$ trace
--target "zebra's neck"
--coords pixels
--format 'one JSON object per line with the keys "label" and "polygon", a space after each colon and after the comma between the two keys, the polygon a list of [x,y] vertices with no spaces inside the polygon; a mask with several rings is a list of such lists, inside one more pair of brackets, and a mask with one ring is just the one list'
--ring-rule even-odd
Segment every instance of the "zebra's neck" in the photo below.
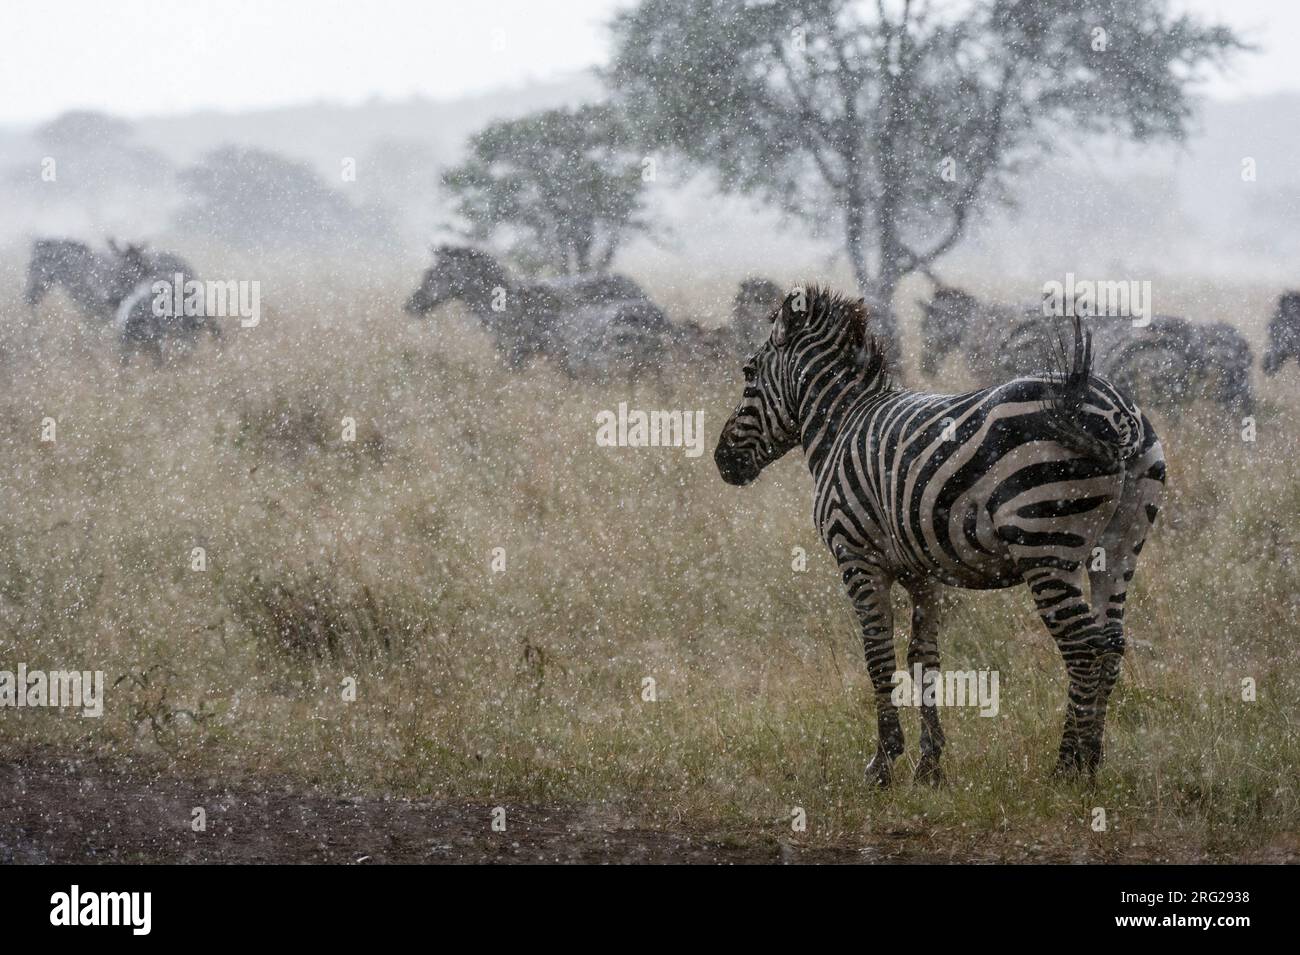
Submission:
{"label": "zebra's neck", "polygon": [[846,418],[866,400],[889,393],[883,371],[874,373],[870,378],[864,378],[862,371],[851,361],[844,357],[838,357],[830,361],[809,361],[795,373],[799,428],[805,459],[814,477],[818,476],[830,457],[833,446]]}
{"label": "zebra's neck", "polygon": [[97,273],[92,275],[88,273],[74,276],[62,275],[55,284],[61,284],[70,297],[80,306],[87,309],[103,306],[108,302],[110,295],[107,287],[109,283]]}
{"label": "zebra's neck", "polygon": [[481,319],[490,321],[496,318],[500,307],[494,309],[494,300],[499,296],[498,289],[504,290],[507,301],[514,298],[516,290],[505,271],[497,262],[491,261],[483,270],[479,278],[467,284],[461,296],[466,305]]}
{"label": "zebra's neck", "polygon": [[504,288],[507,298],[511,295],[511,289],[505,284],[494,283],[494,284],[468,290],[461,296],[465,303],[473,313],[483,320],[493,320],[496,316],[493,307],[493,301],[496,287]]}

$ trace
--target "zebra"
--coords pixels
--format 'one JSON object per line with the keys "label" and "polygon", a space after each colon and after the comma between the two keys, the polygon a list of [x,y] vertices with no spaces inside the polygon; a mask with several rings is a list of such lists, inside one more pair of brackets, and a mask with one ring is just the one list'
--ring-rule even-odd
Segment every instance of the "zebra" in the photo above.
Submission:
{"label": "zebra", "polygon": [[192,345],[199,326],[205,326],[214,338],[220,339],[222,333],[213,321],[205,322],[202,316],[154,316],[150,288],[155,281],[172,282],[179,273],[183,282],[197,277],[193,268],[182,258],[170,252],[152,251],[139,244],[121,245],[111,238],[107,240],[109,254],[100,254],[79,241],[41,239],[34,242],[28,269],[25,300],[34,309],[56,287],[62,287],[86,318],[112,325],[119,333],[124,363],[134,351],[144,350],[160,361],[162,340],[175,337],[187,346]]}
{"label": "zebra", "polygon": [[1287,291],[1280,296],[1268,327],[1268,346],[1263,359],[1262,366],[1264,373],[1270,377],[1274,375],[1291,359],[1295,359],[1300,365],[1300,291]]}
{"label": "zebra", "polygon": [[[1156,315],[1145,327],[1135,328],[1121,320],[1103,319],[1090,321],[1098,370],[1111,382],[1153,409],[1175,414],[1192,399],[1201,394],[1225,408],[1251,413],[1255,403],[1250,377],[1254,356],[1249,344],[1237,329],[1225,323],[1196,324],[1179,317]],[[1044,347],[1054,322],[1037,307],[1016,308],[983,303],[960,289],[940,286],[930,301],[922,304],[920,368],[925,377],[933,377],[946,355],[959,350],[978,381],[989,381],[1041,370],[1045,359]]]}
{"label": "zebra", "polygon": [[57,239],[38,239],[33,242],[24,297],[28,307],[35,308],[57,287],[62,287],[84,317],[99,322],[109,322],[124,290],[120,286],[118,257],[100,254],[80,241]]}
{"label": "zebra", "polygon": [[682,362],[701,361],[713,363],[736,358],[737,339],[732,326],[709,327],[694,321],[685,321],[674,325],[670,340],[675,359]]}
{"label": "zebra", "polygon": [[[900,583],[912,598],[912,634],[907,656],[909,672],[919,665],[927,680],[938,676],[939,587],[982,589],[1028,585],[1043,622],[1062,653],[1069,680],[1066,719],[1055,774],[1094,776],[1102,760],[1105,715],[1125,650],[1124,603],[1142,547],[1159,509],[1166,474],[1161,444],[1146,417],[1109,382],[1091,375],[1091,342],[1076,321],[1073,363],[1050,375],[1020,378],[959,396],[901,391],[891,380],[883,346],[867,330],[867,305],[816,286],[792,291],[775,311],[769,339],[745,365],[743,398],[722,429],[714,460],[724,482],[745,486],[789,450],[801,445],[814,482],[814,523],[835,560],[859,622],[877,709],[878,745],[867,776],[887,786],[904,742],[890,684],[895,665],[890,587]],[[942,782],[939,760],[944,741],[937,708],[923,701],[918,782]]]}
{"label": "zebra", "polygon": [[184,313],[183,302],[173,300],[171,310],[160,313],[155,304],[157,297],[153,287],[160,282],[173,285],[179,277],[182,290],[186,282],[199,280],[194,269],[182,258],[172,253],[147,251],[143,245],[129,244],[122,247],[110,241],[110,246],[119,258],[115,280],[120,298],[114,311],[113,326],[119,332],[121,364],[127,365],[135,353],[149,354],[157,365],[162,363],[164,345],[175,344],[184,352],[192,351],[196,344],[199,332],[205,329],[214,340],[221,342],[222,335],[216,321],[202,314],[192,315]]}
{"label": "zebra", "polygon": [[646,293],[635,281],[624,275],[612,273],[581,273],[545,279],[540,284],[557,293],[572,305],[606,305],[629,300],[648,300]]}
{"label": "zebra", "polygon": [[505,267],[488,254],[470,247],[444,245],[434,249],[434,262],[404,305],[406,313],[420,317],[447,301],[462,299],[492,337],[496,348],[511,368],[522,368],[535,358],[551,358],[570,378],[602,377],[619,368],[636,371],[655,366],[671,326],[663,312],[629,279],[619,276],[579,276],[550,281],[514,282]]}

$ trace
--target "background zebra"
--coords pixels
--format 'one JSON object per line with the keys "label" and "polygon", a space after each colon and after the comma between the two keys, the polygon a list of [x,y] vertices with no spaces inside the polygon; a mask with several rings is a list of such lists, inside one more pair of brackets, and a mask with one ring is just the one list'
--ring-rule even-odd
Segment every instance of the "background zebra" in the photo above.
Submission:
{"label": "background zebra", "polygon": [[109,254],[100,254],[83,243],[70,240],[35,240],[28,268],[25,300],[33,309],[54,289],[61,286],[84,316],[94,320],[110,323],[118,330],[124,363],[137,351],[148,353],[160,362],[164,343],[174,340],[187,349],[193,346],[199,329],[205,326],[214,338],[221,338],[216,322],[205,321],[203,316],[154,315],[152,285],[157,280],[172,283],[179,274],[182,282],[198,278],[194,269],[180,256],[164,251],[154,251],[137,244],[121,245],[109,238]]}
{"label": "background zebra", "polygon": [[404,306],[409,315],[422,315],[451,300],[462,300],[492,337],[497,350],[512,368],[521,368],[534,358],[545,357],[554,361],[566,374],[576,378],[602,378],[615,371],[657,367],[669,325],[666,316],[629,277],[614,275],[584,275],[544,281],[516,281],[495,258],[475,248],[443,245],[434,250],[434,261]]}
{"label": "background zebra", "polygon": [[774,282],[765,278],[751,277],[741,282],[733,299],[732,306],[731,323],[738,346],[740,357],[746,358],[761,346],[768,333],[771,313],[781,302],[784,290]]}
{"label": "background zebra", "polygon": [[[1255,400],[1249,377],[1254,355],[1247,340],[1227,323],[1198,324],[1174,316],[1153,316],[1148,326],[1137,328],[1123,318],[1090,319],[1096,370],[1147,407],[1172,414],[1200,395],[1226,408],[1248,414],[1253,410]],[[1040,307],[1017,308],[984,303],[962,290],[939,286],[930,302],[923,302],[921,371],[932,378],[947,355],[960,351],[973,375],[982,383],[1044,370],[1051,358],[1046,350],[1060,320],[1044,317]]]}
{"label": "background zebra", "polygon": [[191,265],[179,256],[166,252],[154,252],[133,244],[122,247],[109,243],[118,257],[116,282],[122,296],[114,311],[113,323],[120,336],[121,360],[126,365],[135,353],[145,353],[161,364],[165,347],[174,346],[187,353],[195,347],[200,331],[204,329],[216,340],[222,339],[216,319],[201,315],[184,315],[183,302],[173,301],[172,308],[159,314],[155,306],[156,294],[153,286],[160,281],[172,286],[178,275],[183,290],[185,283],[199,278]]}
{"label": "background zebra", "polygon": [[[747,485],[768,465],[799,444],[814,478],[814,523],[834,557],[858,618],[877,706],[879,747],[867,771],[882,785],[892,780],[892,762],[903,750],[902,730],[891,694],[896,666],[890,589],[899,582],[911,596],[913,619],[907,669],[920,665],[929,680],[938,675],[938,585],[987,590],[1025,583],[1065,662],[1069,680],[1067,712],[1056,772],[1095,772],[1101,761],[1106,706],[1125,652],[1124,613],[1128,586],[1161,498],[1166,467],[1161,446],[1147,419],[1108,382],[1090,375],[1091,350],[1077,322],[1073,366],[1057,375],[1025,378],[965,395],[936,395],[897,390],[889,380],[883,350],[867,330],[866,306],[818,288],[792,291],[775,315],[770,338],[744,370],[743,400],[724,426],[714,458],[725,482]],[[943,735],[936,706],[923,704],[919,781],[939,782]],[[1105,564],[1088,563],[1096,547],[1104,548]]]}
{"label": "background zebra", "polygon": [[130,290],[129,284],[124,285],[120,272],[120,260],[115,249],[111,255],[100,254],[82,242],[58,239],[41,239],[33,242],[27,273],[25,300],[29,307],[36,308],[54,288],[61,287],[81,313],[87,318],[98,321],[110,320],[118,303]]}

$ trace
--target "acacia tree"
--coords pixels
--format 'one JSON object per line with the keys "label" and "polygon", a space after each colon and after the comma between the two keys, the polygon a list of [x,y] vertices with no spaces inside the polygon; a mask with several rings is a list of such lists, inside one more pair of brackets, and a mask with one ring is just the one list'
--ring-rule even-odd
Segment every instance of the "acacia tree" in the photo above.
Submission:
{"label": "acacia tree", "polygon": [[1046,153],[1084,149],[1101,134],[1112,133],[1139,141],[1183,137],[1192,116],[1191,85],[1241,44],[1229,30],[1170,13],[1165,0],[972,0],[958,4],[879,0],[645,0],[614,20],[615,54],[607,78],[649,147],[666,146],[717,172],[724,188],[760,193],[807,217],[836,216],[860,291],[875,306],[881,335],[897,346],[891,303],[900,279],[930,265],[957,245],[982,210],[1009,199],[1012,178]]}
{"label": "acacia tree", "polygon": [[633,232],[648,230],[639,213],[643,183],[640,153],[631,152],[629,135],[619,113],[606,104],[548,110],[517,119],[492,123],[470,138],[468,159],[444,174],[443,183],[456,197],[456,211],[468,222],[471,238],[486,240],[499,233],[513,234],[513,256],[528,269],[544,268],[563,274],[607,269],[621,243]]}

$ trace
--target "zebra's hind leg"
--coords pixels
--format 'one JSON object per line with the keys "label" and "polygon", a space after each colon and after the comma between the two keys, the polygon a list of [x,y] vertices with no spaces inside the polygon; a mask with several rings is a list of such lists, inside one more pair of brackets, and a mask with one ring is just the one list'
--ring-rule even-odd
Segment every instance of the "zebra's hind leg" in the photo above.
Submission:
{"label": "zebra's hind leg", "polygon": [[1057,761],[1053,774],[1059,776],[1070,775],[1087,769],[1083,741],[1092,738],[1099,676],[1098,667],[1099,650],[1103,635],[1100,623],[1084,594],[1083,554],[1076,559],[1020,553],[1015,555],[1022,576],[1033,594],[1038,612],[1059,650],[1065,664],[1069,683],[1065,722]]}
{"label": "zebra's hind leg", "polygon": [[903,735],[897,709],[892,699],[893,681],[896,665],[893,635],[893,618],[890,597],[891,578],[878,567],[864,560],[846,555],[837,555],[843,581],[859,621],[868,671],[872,683],[877,713],[878,733],[877,752],[866,768],[868,779],[883,787],[892,783],[892,763],[904,751]]}
{"label": "zebra's hind leg", "polygon": [[[938,633],[940,599],[938,589],[934,584],[923,583],[908,587],[912,605],[912,627],[907,656],[908,673],[914,674],[919,664],[923,680],[932,672],[937,679],[939,666]],[[940,759],[945,740],[940,722],[938,708],[933,701],[925,702],[929,697],[922,693],[920,751],[920,758],[915,771],[914,782],[940,786],[944,780]]]}
{"label": "zebra's hind leg", "polygon": [[1128,587],[1134,575],[1137,561],[1159,510],[1164,488],[1165,462],[1161,446],[1157,440],[1128,469],[1120,503],[1099,541],[1105,563],[1090,562],[1090,575],[1091,603],[1103,626],[1093,736],[1083,741],[1084,768],[1095,772],[1104,758],[1103,740],[1108,701],[1119,675],[1126,646],[1124,623]]}

